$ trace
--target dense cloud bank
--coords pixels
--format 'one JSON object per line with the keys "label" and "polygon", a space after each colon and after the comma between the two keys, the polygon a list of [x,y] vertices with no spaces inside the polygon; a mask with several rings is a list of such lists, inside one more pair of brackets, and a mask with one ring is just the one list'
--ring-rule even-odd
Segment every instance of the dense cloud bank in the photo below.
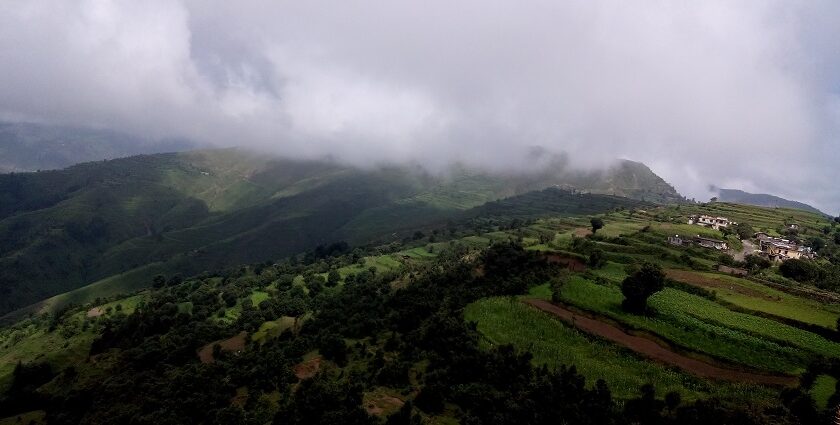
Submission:
{"label": "dense cloud bank", "polygon": [[599,166],[618,156],[645,162],[689,197],[709,198],[708,184],[771,193],[806,201],[832,212],[840,210],[840,167],[840,3],[833,1],[785,2],[781,1],[626,2],[601,0],[513,2],[494,1],[430,2],[370,1],[241,2],[217,1],[61,1],[34,0],[7,5],[0,13],[0,118],[108,127],[149,137],[186,137],[221,145],[245,145],[299,157],[333,157],[361,165],[387,161],[417,161],[435,168],[455,160],[493,168],[528,168],[533,147],[566,154],[582,167]]}

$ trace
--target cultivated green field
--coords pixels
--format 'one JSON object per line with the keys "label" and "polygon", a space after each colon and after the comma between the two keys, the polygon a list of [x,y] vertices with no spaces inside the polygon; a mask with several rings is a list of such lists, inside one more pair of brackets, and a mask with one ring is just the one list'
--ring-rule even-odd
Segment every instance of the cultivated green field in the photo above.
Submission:
{"label": "cultivated green field", "polygon": [[574,365],[581,373],[590,378],[590,386],[595,380],[604,378],[617,397],[631,397],[637,395],[639,387],[646,383],[653,383],[661,394],[671,391],[679,391],[687,398],[705,398],[712,396],[730,400],[753,401],[769,398],[772,392],[757,386],[708,382],[638,357],[632,353],[608,342],[604,342],[572,328],[547,314],[527,306],[516,299],[506,298],[491,298],[471,304],[465,309],[465,320],[476,322],[488,345],[511,344],[520,349],[530,351],[534,356],[534,364],[545,364],[554,368],[564,365]]}
{"label": "cultivated green field", "polygon": [[626,313],[621,307],[622,296],[618,288],[598,285],[576,276],[562,291],[562,301],[586,310],[602,314],[627,326],[637,329],[650,331],[681,347],[747,366],[775,372],[798,373],[817,355],[839,357],[840,353],[840,344],[828,340],[818,335],[765,318],[733,311],[715,302],[699,296],[668,288],[652,297],[649,304],[657,313],[653,318]]}
{"label": "cultivated green field", "polygon": [[751,310],[768,313],[777,316],[833,329],[840,314],[840,305],[824,303],[811,299],[795,296],[759,283],[738,277],[715,273],[708,273],[698,272],[694,274],[704,281],[709,281],[716,283],[714,287],[705,287],[715,293],[720,300]]}

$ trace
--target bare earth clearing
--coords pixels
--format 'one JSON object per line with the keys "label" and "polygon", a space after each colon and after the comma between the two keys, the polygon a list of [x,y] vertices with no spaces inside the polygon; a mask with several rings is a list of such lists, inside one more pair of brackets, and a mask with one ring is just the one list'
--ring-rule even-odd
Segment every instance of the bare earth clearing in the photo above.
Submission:
{"label": "bare earth clearing", "polygon": [[578,228],[573,231],[573,235],[580,238],[588,236],[588,235],[592,234],[591,229],[589,228]]}
{"label": "bare earth clearing", "polygon": [[322,358],[320,357],[314,357],[313,359],[307,360],[296,365],[293,368],[294,375],[301,380],[308,379],[314,377],[320,369]]}
{"label": "bare earth clearing", "polygon": [[368,401],[365,406],[365,409],[370,415],[381,416],[388,410],[393,411],[399,410],[404,405],[404,401],[396,397],[383,394]]}
{"label": "bare earth clearing", "polygon": [[642,355],[663,363],[674,366],[701,377],[768,385],[791,386],[796,385],[798,381],[797,377],[759,374],[720,367],[676,353],[647,338],[628,334],[619,328],[601,321],[577,314],[569,310],[545,300],[531,299],[524,302],[538,309],[551,314],[567,322],[572,323],[574,327],[624,346]]}
{"label": "bare earth clearing", "polygon": [[86,315],[88,318],[92,318],[101,316],[106,312],[100,307],[94,307],[87,311]]}
{"label": "bare earth clearing", "polygon": [[243,331],[238,334],[228,339],[216,341],[206,345],[199,350],[198,353],[199,358],[202,363],[213,363],[215,360],[213,354],[213,345],[219,344],[222,351],[235,352],[243,350],[245,347],[247,332]]}
{"label": "bare earth clearing", "polygon": [[586,271],[586,265],[582,262],[579,259],[552,253],[544,255],[544,257],[548,263],[565,265],[569,270],[577,272]]}

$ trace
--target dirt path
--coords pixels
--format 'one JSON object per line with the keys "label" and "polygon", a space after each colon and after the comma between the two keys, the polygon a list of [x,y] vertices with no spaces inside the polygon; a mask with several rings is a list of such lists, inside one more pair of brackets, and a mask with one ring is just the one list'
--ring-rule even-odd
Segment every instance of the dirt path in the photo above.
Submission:
{"label": "dirt path", "polygon": [[751,241],[747,240],[741,240],[743,248],[739,251],[734,251],[733,249],[732,255],[736,261],[744,261],[745,257],[753,253],[757,248]]}
{"label": "dirt path", "polygon": [[791,376],[784,376],[766,375],[723,368],[676,353],[664,347],[649,339],[628,334],[619,328],[601,321],[577,314],[569,310],[545,300],[532,299],[524,301],[530,305],[572,324],[577,328],[624,346],[640,354],[658,361],[677,367],[700,377],[745,382],[768,385],[792,386],[797,384],[798,378]]}

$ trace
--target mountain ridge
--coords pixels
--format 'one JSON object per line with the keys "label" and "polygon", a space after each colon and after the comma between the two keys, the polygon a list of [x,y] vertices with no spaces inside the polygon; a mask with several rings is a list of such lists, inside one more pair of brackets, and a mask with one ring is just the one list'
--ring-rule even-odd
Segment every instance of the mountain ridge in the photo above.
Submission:
{"label": "mountain ridge", "polygon": [[237,149],[224,149],[138,156],[79,164],[62,170],[0,175],[0,294],[0,314],[88,284],[120,275],[134,286],[149,274],[178,269],[187,274],[230,264],[265,261],[294,254],[340,240],[354,245],[393,240],[421,227],[448,222],[462,212],[489,202],[555,186],[572,186],[581,191],[668,203],[681,198],[673,189],[641,163],[620,163],[612,170],[580,173],[557,168],[530,175],[502,175],[468,170],[456,175],[436,176],[413,168],[389,167],[365,170],[323,161],[307,161],[273,158]]}
{"label": "mountain ridge", "polygon": [[720,201],[767,207],[793,208],[821,214],[828,215],[820,210],[808,204],[783,198],[769,194],[757,194],[735,189],[728,189],[720,188],[718,191],[718,197]]}

